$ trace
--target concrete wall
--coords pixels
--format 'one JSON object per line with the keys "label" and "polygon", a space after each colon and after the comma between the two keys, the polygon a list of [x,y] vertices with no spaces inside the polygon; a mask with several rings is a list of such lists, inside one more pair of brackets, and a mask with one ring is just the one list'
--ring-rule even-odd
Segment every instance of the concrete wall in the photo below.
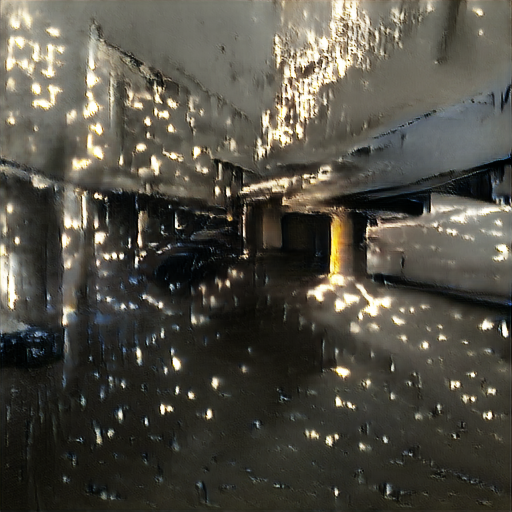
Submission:
{"label": "concrete wall", "polygon": [[7,36],[0,41],[0,56],[5,59],[6,79],[0,94],[0,105],[4,113],[3,128],[0,134],[0,155],[4,159],[40,172],[54,179],[62,180],[92,189],[123,189],[151,193],[156,192],[174,197],[200,199],[213,205],[217,202],[214,186],[217,170],[214,158],[251,161],[256,132],[245,114],[205,88],[177,68],[173,68],[173,77],[168,77],[105,41],[98,26],[85,18],[80,21],[90,28],[88,35],[79,30],[72,39],[67,26],[52,26],[49,15],[36,6],[3,5],[2,32]]}

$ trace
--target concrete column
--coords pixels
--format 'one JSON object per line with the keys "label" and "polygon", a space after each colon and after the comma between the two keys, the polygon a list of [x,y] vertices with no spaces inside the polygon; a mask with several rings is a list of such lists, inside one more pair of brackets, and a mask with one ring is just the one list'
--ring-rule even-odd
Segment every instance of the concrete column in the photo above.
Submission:
{"label": "concrete column", "polygon": [[362,214],[342,209],[337,209],[332,213],[331,230],[330,274],[336,273],[352,275],[366,275],[366,217]]}
{"label": "concrete column", "polygon": [[281,224],[282,212],[280,203],[271,202],[262,209],[262,248],[267,250],[276,249],[280,249],[282,246],[282,229]]}
{"label": "concrete column", "polygon": [[50,186],[41,188],[35,187],[30,181],[4,175],[0,183],[0,307],[14,319],[29,324],[47,327],[59,320],[61,264],[59,232],[57,225],[56,198],[55,190]]}

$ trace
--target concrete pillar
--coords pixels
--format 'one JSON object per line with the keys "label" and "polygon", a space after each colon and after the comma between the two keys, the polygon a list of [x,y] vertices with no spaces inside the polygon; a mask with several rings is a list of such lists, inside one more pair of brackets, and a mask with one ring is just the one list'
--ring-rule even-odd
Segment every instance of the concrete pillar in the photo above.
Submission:
{"label": "concrete pillar", "polygon": [[45,327],[50,326],[59,320],[61,264],[59,232],[57,227],[56,194],[54,188],[50,186],[40,188],[33,185],[31,181],[2,175],[0,185],[0,308],[13,319],[29,324]]}
{"label": "concrete pillar", "polygon": [[262,248],[266,250],[279,249],[282,247],[282,229],[281,224],[282,212],[280,203],[271,202],[262,209]]}
{"label": "concrete pillar", "polygon": [[331,230],[330,274],[362,275],[366,275],[366,216],[357,212],[353,212],[343,209],[337,209],[332,213]]}

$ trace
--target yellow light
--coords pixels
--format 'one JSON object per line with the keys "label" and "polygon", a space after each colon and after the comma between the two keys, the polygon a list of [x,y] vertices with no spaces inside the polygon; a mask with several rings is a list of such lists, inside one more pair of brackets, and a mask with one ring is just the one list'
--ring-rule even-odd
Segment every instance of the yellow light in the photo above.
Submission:
{"label": "yellow light", "polygon": [[13,16],[13,17],[10,18],[10,25],[13,29],[17,30],[19,29],[21,25],[19,19],[18,19]]}
{"label": "yellow light", "polygon": [[8,307],[12,310],[14,310],[17,297],[15,290],[15,279],[13,275],[9,274],[7,278],[8,286]]}
{"label": "yellow light", "polygon": [[84,108],[83,112],[83,116],[84,118],[88,118],[92,116],[98,112],[100,107],[96,101],[93,100],[88,103],[88,105]]}
{"label": "yellow light", "polygon": [[45,110],[49,110],[52,106],[52,105],[49,101],[45,100],[34,100],[32,103],[33,107],[36,107],[41,108]]}
{"label": "yellow light", "polygon": [[92,71],[88,71],[86,79],[86,83],[89,88],[91,88],[95,86],[99,81],[99,79]]}
{"label": "yellow light", "polygon": [[41,93],[41,88],[40,84],[36,83],[33,83],[32,86],[32,90],[33,94],[38,95]]}
{"label": "yellow light", "polygon": [[334,369],[334,370],[338,375],[344,379],[347,378],[350,374],[351,373],[349,369],[339,366]]}
{"label": "yellow light", "polygon": [[102,135],[103,131],[103,128],[101,124],[99,123],[95,123],[97,124],[91,125],[90,124],[89,129],[94,132],[98,134],[98,135]]}
{"label": "yellow light", "polygon": [[90,165],[91,161],[90,159],[79,159],[73,158],[72,163],[72,169],[75,170],[82,170],[86,168]]}
{"label": "yellow light", "polygon": [[101,160],[104,158],[104,154],[102,149],[98,146],[96,146],[95,148],[94,146],[93,154],[97,159]]}
{"label": "yellow light", "polygon": [[167,99],[167,103],[169,107],[173,109],[177,109],[179,105],[177,102],[171,99]]}
{"label": "yellow light", "polygon": [[46,32],[52,37],[56,37],[54,38],[60,37],[60,30],[56,28],[52,27],[50,27],[46,29]]}
{"label": "yellow light", "polygon": [[343,229],[343,224],[342,220],[336,215],[334,215],[331,220],[331,242],[330,265],[330,274],[337,274],[341,268],[342,258],[342,251],[341,244],[344,236]]}

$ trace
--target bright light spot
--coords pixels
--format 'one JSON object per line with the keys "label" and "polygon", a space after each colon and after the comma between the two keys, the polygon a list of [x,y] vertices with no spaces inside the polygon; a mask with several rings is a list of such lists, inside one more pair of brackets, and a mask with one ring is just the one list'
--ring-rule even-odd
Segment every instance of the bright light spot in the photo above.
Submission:
{"label": "bright light spot", "polygon": [[491,411],[487,411],[483,413],[482,414],[483,419],[488,420],[492,420],[495,416],[493,412]]}
{"label": "bright light spot", "polygon": [[308,439],[312,439],[316,440],[319,439],[320,435],[314,430],[305,430],[304,434]]}
{"label": "bright light spot", "polygon": [[15,80],[11,77],[10,77],[7,79],[6,86],[7,91],[10,91],[14,92],[16,89],[16,84]]}
{"label": "bright light spot", "polygon": [[160,119],[169,119],[170,116],[168,111],[159,111],[159,110],[155,108],[154,111],[154,115]]}
{"label": "bright light spot", "polygon": [[192,155],[194,159],[198,157],[201,153],[201,148],[197,146],[196,146],[193,148]]}
{"label": "bright light spot", "polygon": [[33,94],[37,95],[41,94],[42,89],[41,88],[40,84],[36,83],[33,83],[31,88],[33,93]]}
{"label": "bright light spot", "polygon": [[54,38],[60,37],[60,31],[58,28],[50,27],[46,29],[46,32],[52,37],[56,37]]}
{"label": "bright light spot", "polygon": [[504,338],[508,338],[509,336],[509,330],[507,324],[508,323],[504,320],[502,320],[501,325],[501,329],[500,329],[502,337]]}
{"label": "bright light spot", "polygon": [[359,450],[364,452],[368,452],[371,451],[371,446],[361,442],[359,444]]}
{"label": "bright light spot", "polygon": [[325,442],[328,446],[332,447],[337,440],[339,439],[339,436],[336,432],[335,434],[326,436]]}
{"label": "bright light spot", "polygon": [[346,277],[340,274],[333,274],[329,276],[329,280],[332,285],[337,286],[345,286],[346,282]]}
{"label": "bright light spot", "polygon": [[337,396],[335,399],[335,403],[336,407],[343,407],[349,409],[354,410],[356,409],[356,405],[349,401],[344,401],[339,397]]}
{"label": "bright light spot", "polygon": [[328,291],[334,291],[333,285],[321,284],[315,288],[307,292],[307,297],[314,296],[318,302],[323,302],[324,300],[324,294]]}
{"label": "bright light spot", "polygon": [[91,100],[84,109],[83,112],[83,117],[86,118],[92,117],[94,115],[98,112],[100,108],[99,104],[95,101]]}
{"label": "bright light spot", "polygon": [[161,415],[165,415],[167,413],[173,412],[174,410],[173,406],[169,405],[166,405],[162,403],[160,405],[160,413]]}
{"label": "bright light spot", "polygon": [[213,413],[212,409],[208,408],[205,414],[205,419],[207,420],[211,420],[213,417]]}
{"label": "bright light spot", "polygon": [[194,392],[193,391],[189,391],[187,394],[188,399],[193,400],[195,400],[196,396]]}
{"label": "bright light spot", "polygon": [[137,363],[140,367],[143,364],[142,353],[141,349],[138,346],[136,349],[136,357]]}
{"label": "bright light spot", "polygon": [[175,133],[176,131],[175,127],[171,124],[168,124],[167,129],[168,132],[171,133]]}
{"label": "bright light spot", "polygon": [[140,152],[144,152],[147,148],[146,144],[142,143],[140,143],[136,145],[136,151],[140,153]]}
{"label": "bright light spot", "polygon": [[453,390],[461,388],[461,384],[460,381],[452,380],[450,382],[450,390]]}
{"label": "bright light spot", "polygon": [[471,371],[473,372],[467,372],[466,375],[470,378],[475,378],[477,376],[477,372]]}
{"label": "bright light spot", "polygon": [[9,309],[14,310],[15,308],[15,304],[18,297],[17,296],[15,290],[15,279],[13,275],[12,274],[8,274],[7,278],[8,300],[8,305]]}
{"label": "bright light spot", "polygon": [[115,433],[114,429],[110,428],[109,430],[108,428],[107,435],[110,440],[111,439],[113,438]]}
{"label": "bright light spot", "polygon": [[173,109],[177,109],[179,105],[177,102],[169,98],[166,101],[169,107]]}
{"label": "bright light spot", "polygon": [[34,100],[32,103],[33,107],[38,107],[43,109],[44,110],[49,110],[53,105],[49,101],[45,100]]}
{"label": "bright light spot", "polygon": [[463,394],[461,397],[461,399],[465,404],[472,403],[476,402],[477,398],[476,396],[472,395]]}
{"label": "bright light spot", "polygon": [[124,413],[122,407],[119,407],[116,412],[115,415],[119,423],[122,423],[124,420]]}
{"label": "bright light spot", "polygon": [[497,392],[496,388],[490,387],[489,386],[486,390],[486,394],[487,396],[490,395],[495,396]]}
{"label": "bright light spot", "polygon": [[96,124],[91,125],[90,124],[89,129],[99,135],[102,135],[103,131],[103,128],[101,124],[100,123],[96,123]]}
{"label": "bright light spot", "polygon": [[404,325],[406,323],[405,320],[401,319],[401,318],[396,316],[392,316],[392,321],[397,325]]}
{"label": "bright light spot", "polygon": [[103,244],[106,238],[106,232],[105,232],[97,231],[94,236],[96,245],[100,245]]}
{"label": "bright light spot", "polygon": [[71,240],[69,236],[68,235],[64,233],[65,234],[62,234],[61,240],[62,246],[63,248],[68,247],[69,244]]}
{"label": "bright light spot", "polygon": [[88,71],[87,74],[86,79],[86,83],[89,88],[91,88],[95,86],[99,81],[99,79],[92,71]]}
{"label": "bright light spot", "polygon": [[99,427],[94,427],[95,435],[95,441],[97,445],[102,445],[102,440],[101,431]]}
{"label": "bright light spot", "polygon": [[338,375],[344,379],[347,378],[350,374],[351,373],[349,369],[339,366],[334,369],[334,370]]}
{"label": "bright light spot", "polygon": [[15,245],[19,245],[20,243],[20,239],[18,236],[14,238],[14,241]]}
{"label": "bright light spot", "polygon": [[357,334],[361,332],[361,328],[360,325],[355,322],[351,322],[350,327],[350,332],[353,334]]}
{"label": "bright light spot", "polygon": [[150,161],[151,159],[151,168],[153,171],[155,175],[159,175],[160,171],[161,162],[156,156],[152,155]]}
{"label": "bright light spot", "polygon": [[176,160],[180,162],[181,162],[184,160],[184,156],[180,154],[174,152],[170,152],[170,153],[164,150],[162,152],[163,155],[172,160]]}
{"label": "bright light spot", "polygon": [[479,326],[479,328],[483,331],[491,330],[494,326],[494,323],[491,321],[487,319],[485,319]]}
{"label": "bright light spot", "polygon": [[356,284],[356,286],[367,301],[369,305],[360,312],[361,320],[363,312],[368,314],[368,315],[373,317],[379,315],[379,307],[388,308],[391,306],[392,300],[390,297],[378,298],[371,296],[367,291],[364,286],[360,284]]}
{"label": "bright light spot", "polygon": [[150,125],[151,127],[152,122],[149,116],[147,116],[144,120],[144,125],[149,127]]}
{"label": "bright light spot", "polygon": [[211,383],[212,388],[216,390],[218,389],[220,383],[218,378],[217,377],[213,377]]}
{"label": "bright light spot", "polygon": [[480,17],[484,16],[484,11],[480,8],[473,8],[472,12],[473,11],[478,17]]}
{"label": "bright light spot", "polygon": [[423,341],[420,346],[421,349],[426,350],[429,348],[429,343],[427,341]]}
{"label": "bright light spot", "polygon": [[175,371],[179,371],[180,370],[182,365],[181,366],[181,361],[176,357],[172,357],[172,364]]}
{"label": "bright light spot", "polygon": [[15,18],[16,17],[11,17],[10,20],[10,25],[12,29],[18,30],[19,29],[21,25],[19,19]]}
{"label": "bright light spot", "polygon": [[10,203],[8,203],[6,207],[6,210],[8,214],[11,214],[13,211],[13,205]]}
{"label": "bright light spot", "polygon": [[95,146],[93,150],[93,154],[97,159],[101,160],[104,158],[104,154],[102,148],[98,146]]}
{"label": "bright light spot", "polygon": [[76,110],[72,110],[66,114],[66,122],[68,125],[73,123],[76,120],[77,116],[77,112]]}

